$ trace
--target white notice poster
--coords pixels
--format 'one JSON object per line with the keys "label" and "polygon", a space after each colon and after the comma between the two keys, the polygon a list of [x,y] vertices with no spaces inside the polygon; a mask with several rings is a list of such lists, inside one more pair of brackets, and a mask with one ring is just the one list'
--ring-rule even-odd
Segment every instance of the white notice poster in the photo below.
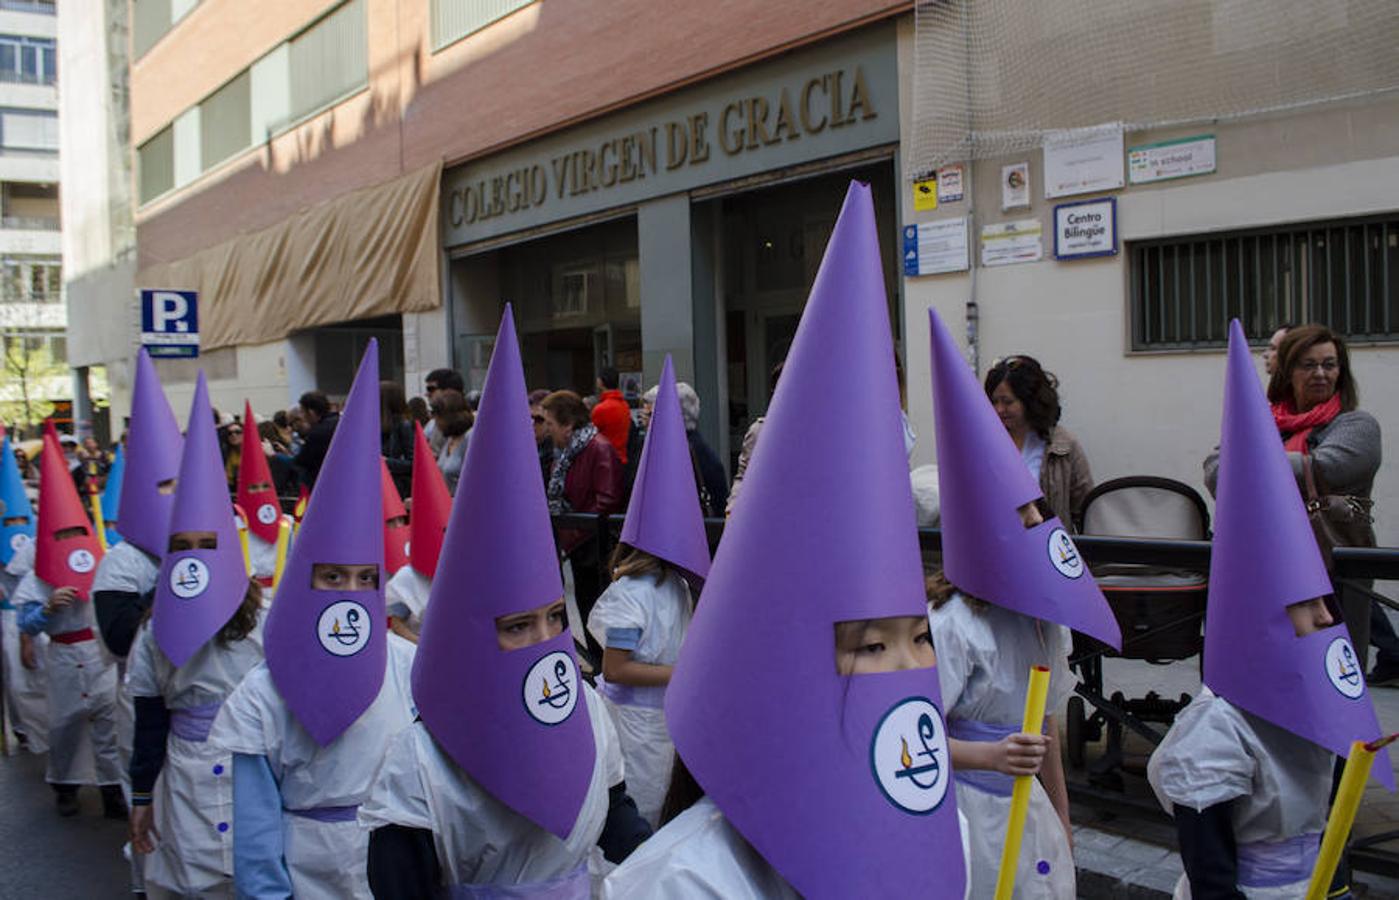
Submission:
{"label": "white notice poster", "polygon": [[905,275],[918,276],[967,270],[969,266],[968,225],[965,217],[905,225],[903,246]]}
{"label": "white notice poster", "polygon": [[1054,198],[1121,188],[1124,184],[1124,144],[1122,127],[1119,123],[1091,128],[1049,132],[1044,140],[1045,198]]}
{"label": "white notice poster", "polygon": [[1001,168],[1001,190],[1002,196],[1001,207],[1003,211],[1019,208],[1028,208],[1030,204],[1030,175],[1028,162],[1021,162]]}
{"label": "white notice poster", "polygon": [[1146,145],[1131,148],[1128,156],[1129,178],[1132,184],[1141,184],[1190,176],[1213,173],[1216,168],[1216,144],[1214,135],[1201,135],[1192,137]]}
{"label": "white notice poster", "polygon": [[1036,261],[1043,259],[1042,225],[1038,219],[1028,219],[983,226],[981,232],[981,264],[988,267]]}

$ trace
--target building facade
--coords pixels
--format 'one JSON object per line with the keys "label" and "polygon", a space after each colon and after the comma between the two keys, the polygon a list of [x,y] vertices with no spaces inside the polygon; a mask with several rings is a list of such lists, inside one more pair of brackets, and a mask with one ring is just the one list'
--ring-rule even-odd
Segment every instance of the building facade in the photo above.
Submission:
{"label": "building facade", "polygon": [[[931,210],[915,181],[919,29],[912,3],[881,0],[563,3],[547,0],[137,0],[130,6],[128,180],[133,239],[129,286],[85,299],[70,342],[85,347],[81,364],[108,364],[119,412],[134,338],[131,286],[200,290],[205,366],[219,407],[278,410],[312,386],[343,393],[365,340],[381,338],[385,375],[420,393],[426,371],[452,365],[478,388],[503,306],[513,304],[530,386],[588,390],[604,362],[652,383],[667,353],[703,398],[701,430],[729,460],[747,423],[767,406],[772,366],[785,354],[848,180],[859,177],[874,187],[898,351],[906,367],[915,464],[934,461],[925,310],[931,305],[970,336],[980,371],[1001,355],[1031,353],[1060,377],[1067,426],[1079,435],[1099,480],[1132,473],[1171,476],[1202,490],[1200,463],[1218,438],[1226,318],[1242,314],[1253,338],[1285,320],[1324,319],[1351,337],[1363,404],[1386,426],[1399,422],[1399,402],[1383,389],[1399,366],[1391,341],[1399,329],[1399,187],[1399,105],[1382,93],[1208,125],[1125,130],[1122,154],[1207,135],[1215,162],[1176,180],[1133,180],[1095,193],[1049,198],[1042,149],[963,162],[961,187]],[[1076,258],[1053,252],[1056,206],[1112,198],[1116,235],[1109,254]],[[906,269],[905,230],[965,220],[967,263],[939,275]],[[1030,262],[983,256],[983,232],[1010,240],[1037,225],[1043,248]],[[1399,543],[1399,476],[1382,472],[1376,493],[1381,540]],[[192,389],[194,364],[160,363],[176,402]],[[1030,183],[1021,203],[1003,204],[1003,169],[1022,165]],[[1224,54],[1238,35],[1192,36]]]}
{"label": "building facade", "polygon": [[0,3],[0,408],[0,417],[13,425],[34,424],[52,411],[52,402],[70,398],[60,236],[59,185],[58,53],[54,2],[6,0]]}

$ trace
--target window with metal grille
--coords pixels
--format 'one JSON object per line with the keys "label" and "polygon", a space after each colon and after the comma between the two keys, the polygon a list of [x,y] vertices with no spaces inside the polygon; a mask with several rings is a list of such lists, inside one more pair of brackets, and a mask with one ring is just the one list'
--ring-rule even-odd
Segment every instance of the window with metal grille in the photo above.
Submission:
{"label": "window with metal grille", "polygon": [[464,37],[529,4],[535,0],[432,0],[432,35],[434,52]]}
{"label": "window with metal grille", "polygon": [[1228,321],[1239,318],[1250,341],[1263,342],[1283,323],[1320,322],[1349,337],[1365,340],[1399,340],[1399,215],[1315,222],[1254,230],[1136,242],[1129,245],[1133,350],[1151,350],[1226,346]]}
{"label": "window with metal grille", "polygon": [[363,0],[349,0],[319,20],[289,42],[290,96],[290,115],[293,120],[304,117],[367,83],[367,40],[365,5]]}
{"label": "window with metal grille", "polygon": [[144,204],[172,189],[174,185],[175,165],[174,166],[175,147],[173,127],[167,126],[139,147],[137,152],[138,162],[139,202]]}

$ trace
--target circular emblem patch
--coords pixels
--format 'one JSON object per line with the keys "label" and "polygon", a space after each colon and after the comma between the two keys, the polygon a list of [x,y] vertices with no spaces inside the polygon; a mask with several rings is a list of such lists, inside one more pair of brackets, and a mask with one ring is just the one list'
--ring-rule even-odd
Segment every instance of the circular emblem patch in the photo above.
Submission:
{"label": "circular emblem patch", "polygon": [[210,574],[206,564],[200,559],[193,557],[186,557],[176,561],[172,566],[169,575],[169,588],[175,596],[186,600],[198,597],[206,591],[210,582]]}
{"label": "circular emblem patch", "polygon": [[332,604],[323,611],[318,619],[317,636],[322,646],[333,655],[342,657],[354,655],[367,645],[372,627],[369,615],[364,607],[354,601],[342,600]]}
{"label": "circular emblem patch", "polygon": [[567,652],[556,651],[545,655],[533,664],[525,677],[522,691],[525,708],[534,719],[546,725],[556,725],[566,720],[572,712],[577,702],[578,690],[578,679],[574,660]]}
{"label": "circular emblem patch", "polygon": [[1332,685],[1344,696],[1350,699],[1357,699],[1363,695],[1365,690],[1364,675],[1352,646],[1346,637],[1338,636],[1328,646],[1325,658],[1326,674]]}
{"label": "circular emblem patch", "polygon": [[22,533],[17,533],[10,536],[9,545],[12,551],[19,551],[29,543],[31,539],[29,535]]}
{"label": "circular emblem patch", "polygon": [[1055,528],[1049,535],[1047,551],[1050,559],[1056,570],[1066,577],[1072,579],[1081,577],[1085,569],[1083,560],[1072,540],[1063,528]]}
{"label": "circular emblem patch", "polygon": [[95,557],[88,549],[78,549],[71,552],[67,558],[67,565],[74,573],[85,574],[93,569],[96,563]]}
{"label": "circular emblem patch", "polygon": [[265,525],[270,525],[277,521],[278,515],[278,510],[272,503],[265,503],[258,507],[256,514],[258,521]]}
{"label": "circular emblem patch", "polygon": [[931,701],[923,697],[911,697],[899,702],[884,715],[876,728],[871,745],[871,764],[874,777],[885,797],[898,808],[912,814],[928,814],[939,806],[946,794],[951,772],[946,730],[941,713]]}

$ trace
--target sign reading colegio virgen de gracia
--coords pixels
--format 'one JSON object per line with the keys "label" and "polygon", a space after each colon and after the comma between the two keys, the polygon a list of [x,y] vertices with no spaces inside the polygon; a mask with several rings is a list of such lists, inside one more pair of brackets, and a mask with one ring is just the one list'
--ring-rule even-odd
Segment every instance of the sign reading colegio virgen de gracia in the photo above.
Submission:
{"label": "sign reading colegio virgen de gracia", "polygon": [[890,22],[753,65],[588,123],[446,171],[443,177],[442,214],[445,246],[458,246],[557,221],[898,141],[899,117],[895,28]]}

